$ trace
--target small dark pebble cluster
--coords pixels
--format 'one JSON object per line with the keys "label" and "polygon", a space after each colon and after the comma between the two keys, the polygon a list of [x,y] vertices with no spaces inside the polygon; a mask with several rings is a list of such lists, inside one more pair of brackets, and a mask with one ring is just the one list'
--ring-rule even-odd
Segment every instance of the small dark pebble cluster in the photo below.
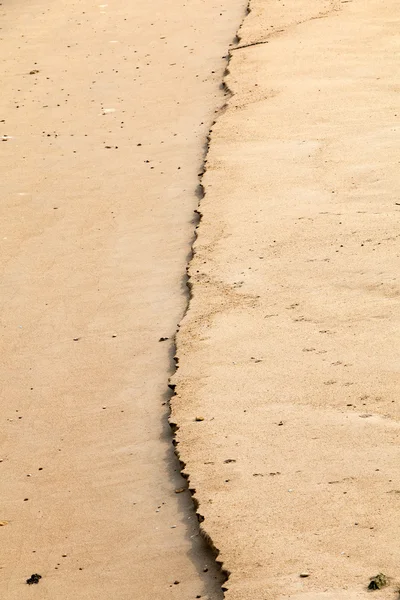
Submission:
{"label": "small dark pebble cluster", "polygon": [[40,580],[43,577],[39,574],[35,573],[36,574],[32,574],[31,577],[26,580],[27,585],[38,584]]}

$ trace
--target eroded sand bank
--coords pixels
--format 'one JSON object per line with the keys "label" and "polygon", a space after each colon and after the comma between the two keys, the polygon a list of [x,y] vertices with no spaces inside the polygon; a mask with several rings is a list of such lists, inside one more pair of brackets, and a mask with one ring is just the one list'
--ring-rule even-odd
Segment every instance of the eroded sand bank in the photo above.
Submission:
{"label": "eroded sand bank", "polygon": [[[158,0],[150,2],[14,0],[1,5],[1,37],[2,77],[0,101],[1,227],[1,346],[0,525],[0,598],[7,600],[26,598],[116,600],[219,597],[219,578],[200,540],[188,493],[174,494],[183,483],[173,458],[166,404],[173,334],[187,302],[183,278],[193,233],[192,213],[197,204],[195,193],[206,133],[224,96],[219,89],[227,50],[245,10],[242,0]],[[39,585],[28,586],[24,582],[34,572],[42,575]]]}
{"label": "eroded sand bank", "polygon": [[381,571],[393,579],[378,597],[395,598],[399,575],[399,364],[399,219],[398,174],[400,158],[398,69],[400,6],[396,1],[251,1],[251,11],[241,27],[238,48],[232,51],[226,84],[234,92],[226,111],[213,127],[201,206],[202,217],[190,269],[192,299],[178,336],[179,369],[173,380],[176,385],[172,421],[179,425],[176,442],[208,532],[231,576],[225,585],[227,600],[292,598],[317,599],[366,598],[369,578]]}

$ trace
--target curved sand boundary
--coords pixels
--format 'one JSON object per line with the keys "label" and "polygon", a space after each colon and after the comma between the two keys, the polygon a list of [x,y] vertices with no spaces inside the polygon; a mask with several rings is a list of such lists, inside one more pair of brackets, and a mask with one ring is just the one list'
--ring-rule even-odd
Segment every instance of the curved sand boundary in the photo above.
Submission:
{"label": "curved sand boundary", "polygon": [[309,599],[366,597],[369,578],[380,571],[392,578],[388,587],[375,594],[395,598],[399,563],[399,366],[399,224],[398,170],[400,159],[397,71],[398,67],[400,8],[396,1],[300,1],[293,3],[252,1],[251,12],[241,28],[238,48],[232,51],[226,85],[234,92],[226,111],[213,127],[203,183],[206,194],[200,206],[202,217],[189,270],[192,299],[178,336],[179,369],[175,376],[172,421],[180,426],[175,437],[206,532],[220,552],[219,558],[230,575],[225,585],[227,600],[241,600],[298,597]]}

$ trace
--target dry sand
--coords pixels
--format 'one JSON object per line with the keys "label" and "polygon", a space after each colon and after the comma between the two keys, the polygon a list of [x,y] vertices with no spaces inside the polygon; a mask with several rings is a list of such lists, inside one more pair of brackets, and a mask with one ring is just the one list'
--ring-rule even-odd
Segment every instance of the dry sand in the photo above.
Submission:
{"label": "dry sand", "polygon": [[241,27],[239,46],[232,52],[226,84],[234,92],[226,111],[213,127],[201,206],[202,217],[190,269],[192,299],[178,336],[179,368],[175,378],[172,421],[178,424],[177,445],[208,532],[230,577],[225,585],[227,600],[259,600],[295,597],[310,600],[367,598],[369,578],[382,571],[392,579],[388,588],[373,593],[378,598],[396,598],[400,576],[399,363],[400,324],[399,245],[400,202],[398,188],[400,119],[398,73],[400,6],[395,0],[297,0],[293,2],[251,0],[251,11]]}
{"label": "dry sand", "polygon": [[[224,96],[219,87],[226,63],[223,59],[245,10],[243,0],[159,0],[127,3],[120,0],[45,2],[41,0],[13,0],[0,6],[2,73],[0,106],[1,222],[1,353],[0,522],[0,599],[19,600],[25,598],[114,600],[193,598],[198,594],[220,598],[218,573],[200,538],[189,493],[174,494],[184,484],[173,454],[167,418],[168,378],[171,371],[172,339],[187,302],[183,277],[193,235],[193,211],[197,204],[196,189],[206,133]],[[24,582],[34,572],[42,575],[39,585],[30,587]]]}

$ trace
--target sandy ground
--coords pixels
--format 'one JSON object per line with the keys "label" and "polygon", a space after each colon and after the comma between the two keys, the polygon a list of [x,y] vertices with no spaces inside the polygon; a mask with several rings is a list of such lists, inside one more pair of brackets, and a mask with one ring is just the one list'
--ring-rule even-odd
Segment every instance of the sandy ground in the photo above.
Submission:
{"label": "sandy ground", "polygon": [[[198,533],[189,493],[174,494],[183,484],[172,450],[167,404],[173,335],[187,303],[183,277],[193,235],[193,211],[197,204],[196,189],[206,133],[224,99],[219,87],[226,64],[223,58],[243,16],[243,0],[156,0],[152,2],[114,2],[16,0],[0,5],[2,74],[0,103],[1,225],[1,326],[0,543],[0,597],[5,600],[29,598],[114,600],[220,597],[218,573]],[[27,586],[24,581],[34,572],[43,575],[38,585]]]}
{"label": "sandy ground", "polygon": [[399,272],[400,208],[398,176],[400,158],[398,69],[400,6],[395,0],[299,1],[289,2],[251,0],[251,12],[242,25],[238,48],[233,50],[226,82],[234,94],[213,128],[204,184],[206,194],[201,203],[202,216],[190,271],[192,300],[178,337],[179,370],[173,380],[176,387],[171,420],[178,424],[177,446],[204,519],[202,527],[210,535],[230,576],[225,585],[227,600],[300,598],[306,600],[367,598],[370,578],[381,571],[391,578],[388,588],[371,593],[378,598],[397,598],[399,581],[400,495],[399,442]]}

